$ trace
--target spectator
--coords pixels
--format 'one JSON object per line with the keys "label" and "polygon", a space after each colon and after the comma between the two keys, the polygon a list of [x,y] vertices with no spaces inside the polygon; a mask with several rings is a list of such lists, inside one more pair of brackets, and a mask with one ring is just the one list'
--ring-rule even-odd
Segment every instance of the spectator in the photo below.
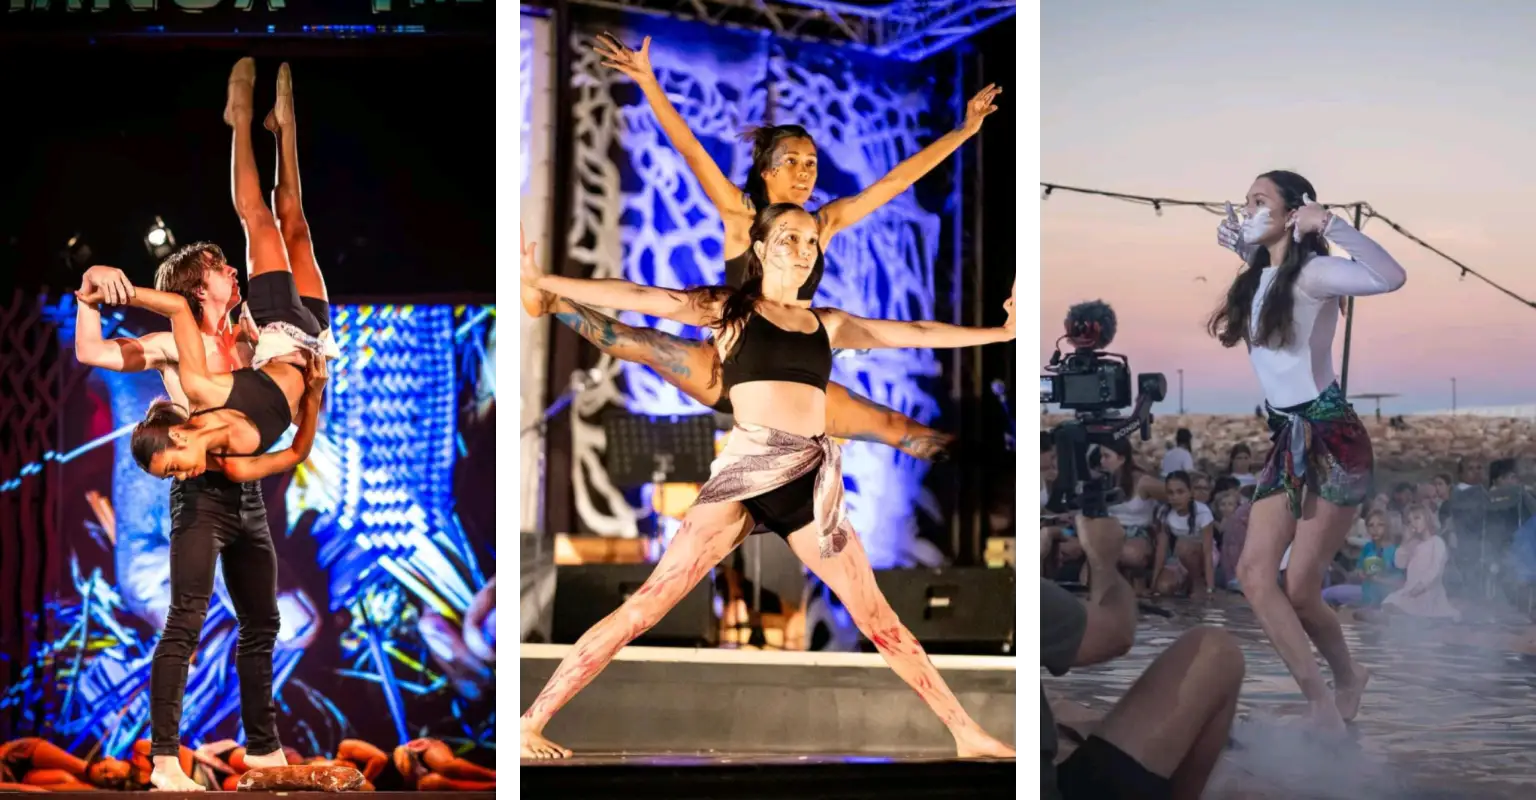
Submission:
{"label": "spectator", "polygon": [[1214,484],[1209,474],[1199,471],[1195,471],[1188,474],[1192,491],[1195,499],[1200,502],[1209,505],[1214,494]]}
{"label": "spectator", "polygon": [[1216,524],[1215,532],[1218,545],[1217,584],[1224,587],[1233,588],[1236,583],[1235,566],[1238,562],[1246,535],[1247,524],[1251,503],[1245,501],[1236,489],[1229,489],[1217,493],[1213,507]]}
{"label": "spectator", "polygon": [[1239,443],[1234,445],[1229,452],[1229,462],[1227,468],[1227,474],[1238,481],[1240,487],[1256,484],[1256,476],[1251,472],[1252,464],[1252,452],[1246,444]]}
{"label": "spectator", "polygon": [[1164,456],[1161,463],[1161,477],[1165,478],[1173,472],[1178,471],[1190,472],[1196,468],[1192,452],[1192,432],[1186,428],[1179,428],[1176,433],[1175,444]]}
{"label": "spectator", "polygon": [[1449,560],[1448,549],[1443,539],[1434,533],[1429,512],[1421,507],[1412,507],[1407,512],[1407,539],[1399,547],[1394,557],[1394,564],[1407,572],[1403,587],[1384,598],[1383,608],[1421,617],[1460,620],[1460,613],[1450,602],[1443,584],[1443,576]]}
{"label": "spectator", "polygon": [[[1166,502],[1159,510],[1157,548],[1153,559],[1152,583],[1155,593],[1181,592],[1186,584],[1191,593],[1196,587],[1203,587],[1206,597],[1214,592],[1216,560],[1214,538],[1214,516],[1206,504],[1195,499],[1189,474],[1176,471],[1166,479]],[[1174,560],[1182,570],[1182,576],[1168,582],[1160,582],[1159,578],[1168,566],[1170,541]]]}
{"label": "spectator", "polygon": [[[1244,674],[1243,654],[1229,634],[1216,628],[1200,627],[1185,633],[1152,662],[1090,736],[1059,766],[1054,763],[1058,747],[1055,720],[1041,688],[1042,739],[1041,796],[1047,800],[1121,800],[1125,798],[1199,798],[1227,743]],[[1051,582],[1042,582],[1042,667],[1058,677],[1073,667],[1103,663],[1127,653],[1134,641],[1137,612],[1135,593],[1115,569],[1124,544],[1124,529],[1112,519],[1078,520],[1078,531],[1096,578],[1087,604]]]}
{"label": "spectator", "polygon": [[1365,524],[1370,539],[1362,549],[1354,571],[1350,574],[1348,583],[1329,587],[1323,591],[1323,600],[1334,606],[1373,607],[1380,605],[1389,592],[1401,586],[1404,578],[1404,571],[1395,564],[1398,543],[1392,540],[1387,512],[1377,510],[1369,512]]}
{"label": "spectator", "polygon": [[[1120,439],[1096,449],[1101,469],[1113,476],[1124,500],[1109,507],[1108,511],[1120,524],[1125,532],[1119,567],[1126,570],[1143,571],[1150,567],[1153,552],[1152,531],[1154,513],[1164,494],[1164,487],[1162,482],[1148,474],[1136,464],[1132,447],[1128,440]],[[1133,581],[1144,582],[1144,577],[1133,575]]]}

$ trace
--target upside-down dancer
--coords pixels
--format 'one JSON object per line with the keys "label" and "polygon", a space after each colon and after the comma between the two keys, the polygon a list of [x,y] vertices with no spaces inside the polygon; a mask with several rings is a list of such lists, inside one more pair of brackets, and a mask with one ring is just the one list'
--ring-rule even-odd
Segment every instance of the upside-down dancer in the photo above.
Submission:
{"label": "upside-down dancer", "polygon": [[521,719],[521,754],[536,758],[569,756],[570,752],[541,735],[553,714],[595,677],[624,645],[654,625],[758,524],[784,537],[797,556],[841,599],[854,621],[896,673],[913,688],[949,729],[961,756],[1013,756],[1015,751],[984,732],[958,702],[909,630],[900,622],[879,589],[863,547],[843,514],[840,448],[825,435],[826,391],[833,348],[966,347],[1014,339],[1012,299],[1005,303],[1009,319],[1003,328],[979,329],[934,323],[861,319],[834,308],[811,309],[798,295],[818,259],[820,240],[816,220],[801,207],[786,203],[764,207],[751,229],[745,279],[738,289],[708,288],[684,292],[623,283],[543,275],[531,244],[522,247],[522,279],[532,287],[585,303],[632,311],[714,330],[737,425],[674,540],[644,585],[617,610],[582,635]]}
{"label": "upside-down dancer", "polygon": [[[1230,210],[1218,229],[1218,242],[1242,256],[1245,263],[1209,322],[1209,331],[1226,347],[1244,344],[1264,392],[1274,444],[1257,479],[1247,536],[1237,567],[1240,584],[1267,636],[1307,697],[1311,722],[1323,731],[1340,732],[1357,714],[1369,672],[1352,657],[1336,616],[1321,599],[1324,572],[1343,542],[1371,486],[1374,458],[1369,435],[1335,380],[1331,349],[1343,297],[1388,293],[1403,287],[1407,273],[1381,246],[1314,202],[1315,189],[1305,178],[1292,172],[1276,171],[1259,176],[1248,191],[1244,222]],[[1336,682],[1332,697],[1308,644],[1309,637],[1327,661]],[[1292,547],[1283,589],[1275,580],[1286,547]],[[1355,260],[1329,256],[1328,241],[1341,245]]]}
{"label": "upside-down dancer", "polygon": [[[682,156],[723,219],[727,284],[735,288],[742,283],[755,210],[777,203],[806,204],[816,186],[817,148],[810,134],[799,125],[765,126],[753,132],[752,167],[744,190],[729,181],[663,92],[649,59],[649,36],[638,50],[629,49],[609,34],[602,34],[593,47],[605,62],[639,84],[667,137]],[[654,330],[628,326],[571,300],[524,289],[523,305],[532,316],[551,313],[607,354],[648,366],[701,404],[726,414],[732,413],[729,387],[722,384],[718,350],[711,344]],[[855,224],[911,187],[979,131],[1001,89],[989,84],[969,102],[963,124],[897,166],[891,172],[859,194],[831,201],[816,211],[815,218],[823,250],[835,234]],[[920,459],[940,459],[952,438],[852,392],[834,382],[827,383],[827,434],[834,437],[886,443]],[[824,259],[819,252],[811,276],[799,290],[799,300],[812,301],[824,271]]]}
{"label": "upside-down dancer", "polygon": [[[157,401],[133,433],[131,448],[140,466],[159,477],[172,477],[171,576],[172,600],[164,632],[156,648],[150,681],[155,787],[191,791],[198,789],[177,761],[182,700],[190,657],[197,645],[212,590],[215,564],[222,550],[225,579],[240,627],[237,661],[243,722],[253,766],[281,766],[287,763],[278,739],[272,692],[272,655],[280,623],[276,595],[276,556],[256,479],[293,468],[308,455],[326,379],[324,359],[334,348],[329,336],[329,305],[301,206],[290,73],[285,64],[279,73],[277,102],[265,125],[278,136],[278,173],[274,193],[275,218],[262,196],[251,136],[255,71],[252,59],[242,59],[231,73],[224,121],[233,128],[232,180],[234,204],[247,234],[249,294],[246,310],[256,338],[254,349],[234,349],[217,327],[210,343],[198,323],[210,324],[202,301],[219,297],[205,287],[218,275],[230,287],[232,274],[217,246],[199,244],[174,254],[156,275],[167,291],[136,289],[122,280],[87,281],[80,294],[82,305],[109,301],[143,307],[171,318],[174,356],[153,355],[143,341],[101,347],[122,366],[174,363],[181,404]],[[297,415],[301,426],[291,448],[269,452]],[[213,370],[204,347],[221,354]],[[223,289],[226,304],[232,306],[233,289]]]}

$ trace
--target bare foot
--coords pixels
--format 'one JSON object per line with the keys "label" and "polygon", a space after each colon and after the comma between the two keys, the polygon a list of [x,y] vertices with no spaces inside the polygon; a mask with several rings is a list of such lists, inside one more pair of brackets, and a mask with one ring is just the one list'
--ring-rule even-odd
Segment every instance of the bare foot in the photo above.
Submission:
{"label": "bare foot", "polygon": [[253,100],[255,76],[255,63],[253,58],[247,57],[239,60],[231,72],[228,84],[228,97],[224,120],[231,127],[241,124],[248,124],[253,114]]}
{"label": "bare foot", "polygon": [[252,755],[248,753],[244,758],[247,769],[279,767],[289,766],[289,762],[283,749],[279,748],[271,753],[264,755]]}
{"label": "bare foot", "polygon": [[573,754],[570,750],[552,742],[543,736],[541,732],[535,731],[528,727],[520,726],[520,758],[537,760],[568,758]]}
{"label": "bare foot", "polygon": [[1309,709],[1306,719],[1307,724],[1312,728],[1322,733],[1341,736],[1347,735],[1348,730],[1336,704],[1332,702],[1325,702],[1318,704],[1309,703]]}
{"label": "bare foot", "polygon": [[978,757],[993,758],[1016,758],[1016,750],[1010,747],[978,728],[971,731],[967,731],[956,735],[957,756],[961,758],[974,758]]}
{"label": "bare foot", "polygon": [[1354,671],[1347,682],[1335,680],[1335,703],[1342,719],[1346,722],[1353,721],[1358,713],[1364,690],[1370,677],[1370,671],[1363,665],[1356,663]]}
{"label": "bare foot", "polygon": [[154,790],[174,792],[202,792],[206,789],[186,775],[182,769],[178,756],[154,756],[150,782]]}

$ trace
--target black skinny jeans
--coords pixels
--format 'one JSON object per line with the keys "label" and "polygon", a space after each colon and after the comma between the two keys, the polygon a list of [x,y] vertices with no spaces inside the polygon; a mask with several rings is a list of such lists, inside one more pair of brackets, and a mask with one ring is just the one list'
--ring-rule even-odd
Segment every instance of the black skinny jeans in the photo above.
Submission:
{"label": "black skinny jeans", "polygon": [[192,480],[174,482],[171,488],[170,578],[171,602],[165,629],[154,651],[151,675],[152,755],[174,756],[179,753],[182,710],[189,660],[198,645],[214,585],[215,564],[222,551],[223,576],[239,623],[236,665],[247,751],[258,756],[279,750],[273,689],[273,651],[280,623],[277,599],[277,558],[267,522],[266,510],[258,483],[235,484],[218,472],[209,472]]}

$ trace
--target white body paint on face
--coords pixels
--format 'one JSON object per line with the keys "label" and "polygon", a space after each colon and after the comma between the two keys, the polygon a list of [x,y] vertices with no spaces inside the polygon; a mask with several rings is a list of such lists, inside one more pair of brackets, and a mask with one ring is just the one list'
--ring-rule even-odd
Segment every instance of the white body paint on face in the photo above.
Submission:
{"label": "white body paint on face", "polygon": [[1257,213],[1247,217],[1243,220],[1240,229],[1243,243],[1256,244],[1265,238],[1270,231],[1272,220],[1269,208],[1260,208]]}

